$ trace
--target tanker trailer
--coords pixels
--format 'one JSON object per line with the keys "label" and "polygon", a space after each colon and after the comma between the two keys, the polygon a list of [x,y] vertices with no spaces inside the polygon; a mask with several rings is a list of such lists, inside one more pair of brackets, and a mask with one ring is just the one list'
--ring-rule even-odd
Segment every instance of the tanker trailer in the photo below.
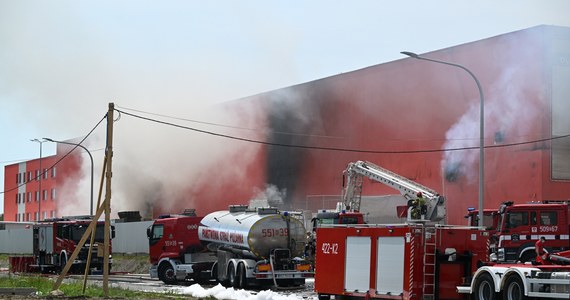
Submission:
{"label": "tanker trailer", "polygon": [[207,247],[209,251],[216,253],[217,259],[212,268],[212,276],[224,285],[239,288],[246,288],[250,286],[264,286],[275,285],[275,287],[304,285],[306,279],[314,276],[312,265],[303,256],[307,238],[306,231],[303,223],[286,212],[281,212],[274,208],[263,208],[251,209],[243,205],[233,205],[226,211],[219,211],[206,215],[202,220],[198,230],[198,237]]}

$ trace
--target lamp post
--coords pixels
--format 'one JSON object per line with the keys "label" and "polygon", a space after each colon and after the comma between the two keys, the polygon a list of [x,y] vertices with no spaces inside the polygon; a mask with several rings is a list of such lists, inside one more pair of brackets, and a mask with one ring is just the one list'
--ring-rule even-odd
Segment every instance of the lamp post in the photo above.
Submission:
{"label": "lamp post", "polygon": [[47,141],[44,141],[46,140],[41,141],[38,139],[31,139],[30,141],[39,143],[40,147],[39,168],[39,179],[38,177],[39,183],[39,188],[38,209],[38,216],[36,220],[36,221],[40,221],[41,219],[41,203],[43,195],[42,186],[42,178],[44,174],[42,167],[42,144]]}
{"label": "lamp post", "polygon": [[467,72],[474,80],[477,86],[479,92],[480,98],[480,124],[479,159],[479,193],[478,197],[479,215],[478,214],[479,221],[478,223],[479,227],[483,227],[483,223],[484,181],[484,96],[482,88],[480,83],[476,76],[468,69],[461,65],[453,63],[422,57],[417,54],[412,52],[403,51],[399,53],[401,53],[415,59],[423,60],[432,62],[451,66],[459,68]]}
{"label": "lamp post", "polygon": [[93,168],[94,170],[93,159],[92,155],[90,152],[87,148],[80,144],[73,143],[62,141],[52,140],[54,139],[48,138],[44,138],[44,140],[56,143],[58,143],[76,146],[80,147],[85,150],[88,154],[90,158],[91,164],[91,184],[90,207],[90,215],[93,216]]}

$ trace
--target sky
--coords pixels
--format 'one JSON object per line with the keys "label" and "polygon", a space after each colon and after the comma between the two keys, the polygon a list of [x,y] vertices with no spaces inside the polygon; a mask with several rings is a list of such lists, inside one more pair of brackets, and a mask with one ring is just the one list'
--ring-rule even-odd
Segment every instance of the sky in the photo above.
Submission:
{"label": "sky", "polygon": [[[457,0],[409,1],[302,1],[298,0],[280,1],[247,0],[237,1],[124,1],[62,1],[0,0],[0,168],[0,191],[4,191],[4,166],[39,157],[39,145],[29,139],[49,137],[60,141],[87,135],[106,113],[110,102],[120,107],[196,120],[202,120],[195,112],[215,104],[404,58],[400,51],[425,53],[540,25],[570,26],[570,0],[467,1]],[[88,145],[96,161],[102,161],[104,142],[100,139]],[[144,148],[151,142],[144,139],[145,132],[133,131],[132,135],[139,135],[135,147]],[[55,154],[55,144],[44,143],[41,150],[44,156]],[[4,211],[3,194],[0,194],[0,214]],[[104,127],[96,128],[99,136],[104,136]]]}

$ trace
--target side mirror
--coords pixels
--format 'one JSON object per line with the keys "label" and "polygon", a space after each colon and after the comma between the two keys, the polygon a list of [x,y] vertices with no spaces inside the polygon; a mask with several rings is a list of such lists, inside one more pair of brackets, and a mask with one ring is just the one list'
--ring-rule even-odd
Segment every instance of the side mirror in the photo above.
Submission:
{"label": "side mirror", "polygon": [[147,227],[146,231],[147,237],[149,240],[151,237],[151,230],[152,226],[148,226],[150,227]]}
{"label": "side mirror", "polygon": [[111,239],[114,239],[115,237],[115,226],[111,226]]}

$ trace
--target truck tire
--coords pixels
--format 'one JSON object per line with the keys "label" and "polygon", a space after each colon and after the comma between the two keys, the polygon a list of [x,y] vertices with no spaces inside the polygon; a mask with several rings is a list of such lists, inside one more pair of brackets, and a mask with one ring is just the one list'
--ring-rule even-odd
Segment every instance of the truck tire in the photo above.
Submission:
{"label": "truck tire", "polygon": [[244,264],[242,263],[241,262],[238,266],[237,271],[237,279],[238,283],[237,284],[237,288],[244,289],[248,288],[246,269]]}
{"label": "truck tire", "polygon": [[473,297],[474,300],[497,300],[497,294],[495,291],[495,286],[494,282],[492,278],[489,274],[482,274],[477,280],[474,286],[474,290]]}
{"label": "truck tire", "polygon": [[238,281],[237,283],[236,276],[235,267],[233,263],[230,263],[229,267],[228,265],[228,277],[229,281],[228,283],[230,287],[232,287],[237,288]]}
{"label": "truck tire", "polygon": [[318,294],[318,300],[329,300],[331,299],[331,295],[325,294]]}
{"label": "truck tire", "polygon": [[523,283],[521,279],[518,275],[516,275],[509,277],[506,281],[504,290],[503,295],[503,300],[524,300],[528,299],[528,297],[524,295],[524,287]]}
{"label": "truck tire", "polygon": [[530,262],[536,258],[536,256],[535,252],[528,250],[530,251],[527,251],[522,254],[520,259],[521,263]]}
{"label": "truck tire", "polygon": [[59,272],[61,273],[65,267],[67,263],[67,255],[66,257],[65,253],[61,253],[60,258],[60,265]]}
{"label": "truck tire", "polygon": [[176,282],[176,278],[174,269],[170,263],[165,261],[159,265],[158,272],[158,276],[161,281],[162,281],[166,284],[175,284]]}

